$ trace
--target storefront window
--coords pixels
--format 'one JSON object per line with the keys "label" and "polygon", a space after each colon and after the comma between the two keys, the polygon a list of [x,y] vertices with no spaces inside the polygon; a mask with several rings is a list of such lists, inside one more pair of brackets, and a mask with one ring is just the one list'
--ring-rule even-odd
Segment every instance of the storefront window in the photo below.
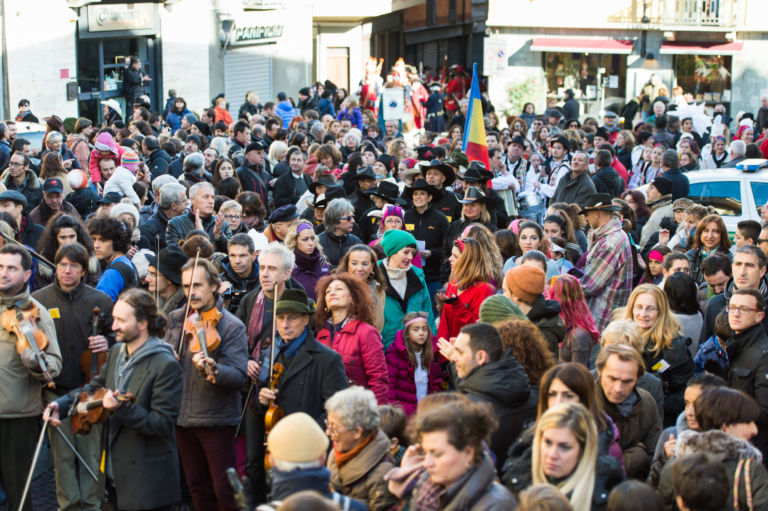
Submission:
{"label": "storefront window", "polygon": [[732,56],[676,55],[675,60],[675,75],[677,84],[683,88],[684,93],[689,93],[693,95],[697,102],[716,103],[727,103],[731,101],[731,74]]}
{"label": "storefront window", "polygon": [[605,97],[624,97],[625,89],[626,65],[626,56],[622,55],[602,54],[546,52],[544,56],[544,66],[547,83],[547,96],[563,97],[565,90],[570,88],[575,92],[577,97],[593,100],[599,99],[598,74],[604,88]]}

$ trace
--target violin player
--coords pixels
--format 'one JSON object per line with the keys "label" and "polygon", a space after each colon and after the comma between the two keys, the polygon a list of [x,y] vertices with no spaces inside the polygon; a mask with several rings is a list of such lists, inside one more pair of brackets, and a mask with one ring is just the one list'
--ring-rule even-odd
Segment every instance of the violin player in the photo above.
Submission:
{"label": "violin player", "polygon": [[[31,294],[49,312],[56,330],[56,335],[62,355],[62,369],[55,381],[56,389],[45,389],[44,398],[49,402],[82,386],[86,378],[81,362],[82,355],[88,350],[93,358],[107,352],[114,336],[108,341],[104,335],[93,336],[94,307],[98,307],[100,312],[96,332],[110,332],[112,323],[112,299],[105,293],[85,284],[84,279],[88,272],[89,258],[87,250],[77,242],[60,246],[55,255],[55,278],[53,283]],[[60,509],[99,509],[104,495],[103,485],[97,484],[82,467],[78,472],[75,455],[56,431],[47,430],[55,464],[56,495]],[[96,432],[86,435],[72,435],[70,431],[70,419],[65,417],[61,431],[93,470],[100,465],[100,425],[94,425]]]}
{"label": "violin player", "polygon": [[[107,430],[102,436],[103,468],[107,478],[106,485],[114,509],[129,510],[141,510],[168,507],[180,501],[178,454],[175,435],[175,424],[180,408],[182,389],[181,368],[170,345],[162,340],[166,332],[167,320],[158,310],[153,298],[148,292],[135,288],[121,293],[112,310],[112,329],[116,335],[116,342],[110,349],[106,363],[98,376],[86,385],[48,404],[46,412],[50,414],[51,426],[60,426],[62,418],[76,413],[75,401],[81,391],[90,393],[107,388],[101,405],[110,413],[103,426]],[[125,403],[117,397],[129,391],[135,398],[134,403]]]}
{"label": "violin player", "polygon": [[[27,475],[34,453],[42,403],[40,388],[44,375],[32,347],[25,347],[19,355],[16,334],[0,328],[0,476],[8,498],[8,509],[18,509]],[[49,375],[54,378],[60,373],[62,360],[53,322],[47,310],[30,296],[27,283],[31,275],[32,257],[26,249],[17,244],[7,244],[0,249],[0,314],[17,304],[23,307],[34,306],[38,308],[40,317],[38,326],[48,338],[48,345],[43,351]],[[27,499],[22,510],[28,511],[32,510],[31,499]]]}
{"label": "violin player", "polygon": [[[296,412],[305,412],[323,428],[326,415],[323,403],[335,393],[348,387],[345,369],[340,355],[317,341],[310,327],[310,320],[315,308],[303,289],[286,289],[279,298],[276,307],[276,337],[274,345],[274,354],[267,350],[261,362],[261,371],[259,380],[258,402],[261,409],[262,422],[271,400],[283,409],[286,416]],[[281,364],[283,369],[273,392],[267,385],[272,357],[276,365]],[[264,450],[262,442],[261,457],[264,460]]]}
{"label": "violin player", "polygon": [[[224,307],[222,298],[218,294],[220,283],[217,270],[211,262],[202,258],[191,258],[181,269],[183,286],[189,305],[189,316],[185,318],[185,308],[177,309],[169,314],[170,342],[177,343],[184,328],[184,348],[180,349],[184,381],[181,411],[177,423],[177,438],[182,464],[195,509],[235,510],[234,492],[226,476],[226,469],[236,465],[235,434],[241,412],[241,391],[247,381],[247,340],[245,325]],[[207,358],[202,349],[194,354],[190,348],[194,343],[189,342],[193,332],[203,344],[203,336],[215,346],[214,337],[219,337],[218,346],[208,348]],[[207,326],[202,336],[198,334],[198,326]],[[194,318],[201,318],[200,325],[194,324]]]}

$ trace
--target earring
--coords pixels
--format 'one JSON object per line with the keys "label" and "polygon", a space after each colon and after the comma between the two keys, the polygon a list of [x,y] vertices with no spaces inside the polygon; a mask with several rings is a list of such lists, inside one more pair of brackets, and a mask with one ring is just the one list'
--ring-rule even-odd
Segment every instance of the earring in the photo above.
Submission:
{"label": "earring", "polygon": [[466,463],[465,461],[465,465],[467,469],[471,468],[471,464],[468,460]]}

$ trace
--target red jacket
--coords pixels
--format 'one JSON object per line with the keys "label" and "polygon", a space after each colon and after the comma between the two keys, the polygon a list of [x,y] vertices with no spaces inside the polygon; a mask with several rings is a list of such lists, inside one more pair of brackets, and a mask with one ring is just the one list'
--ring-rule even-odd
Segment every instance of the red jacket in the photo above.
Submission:
{"label": "red jacket", "polygon": [[342,355],[347,377],[351,385],[359,385],[369,389],[375,394],[379,405],[389,403],[389,380],[381,335],[375,327],[359,320],[350,320],[331,340],[329,329],[323,328],[317,335],[316,340]]}
{"label": "red jacket", "polygon": [[[403,330],[399,330],[396,335],[395,340],[386,352],[386,361],[389,373],[389,399],[392,404],[400,404],[407,415],[411,415],[416,409],[418,404],[414,377],[415,365],[410,361],[403,336]],[[439,361],[439,354],[437,346],[437,338],[432,336],[432,348],[435,355],[429,373],[428,395],[440,391],[442,372]]]}
{"label": "red jacket", "polygon": [[[474,285],[460,294],[456,300],[452,303],[446,302],[444,303],[437,334],[438,338],[444,338],[448,340],[452,337],[457,337],[461,329],[465,325],[477,322],[479,315],[479,308],[484,300],[495,293],[494,287],[487,283],[483,282],[476,282]],[[446,294],[448,297],[457,295],[457,289],[455,283],[449,283],[446,290]]]}

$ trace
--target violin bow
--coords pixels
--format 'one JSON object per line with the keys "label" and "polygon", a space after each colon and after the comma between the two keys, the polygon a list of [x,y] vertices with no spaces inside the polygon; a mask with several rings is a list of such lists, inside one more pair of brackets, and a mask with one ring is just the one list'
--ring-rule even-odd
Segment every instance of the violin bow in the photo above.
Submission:
{"label": "violin bow", "polygon": [[160,264],[160,247],[159,234],[156,234],[155,238],[156,260],[156,265],[155,288],[155,302],[159,307],[159,286]]}
{"label": "violin bow", "polygon": [[[186,332],[186,320],[189,314],[190,306],[190,297],[192,293],[192,282],[190,282],[190,288],[185,307],[184,314],[182,320],[182,326],[176,347],[176,352],[179,357],[183,357],[183,342],[184,336]],[[198,248],[196,254],[193,266],[192,278],[194,277],[199,259],[200,252],[200,248]]]}
{"label": "violin bow", "polygon": [[274,354],[276,331],[276,325],[277,321],[276,312],[278,299],[278,295],[277,293],[280,285],[276,282],[273,292],[273,304],[272,327],[272,333],[271,331],[272,338],[270,358],[270,375],[269,379],[272,380],[274,369],[274,361],[275,359]]}
{"label": "violin bow", "polygon": [[0,237],[2,237],[5,241],[22,246],[33,256],[48,266],[55,271],[57,266],[52,262],[30,247],[24,245],[15,239],[6,235],[0,231]]}

